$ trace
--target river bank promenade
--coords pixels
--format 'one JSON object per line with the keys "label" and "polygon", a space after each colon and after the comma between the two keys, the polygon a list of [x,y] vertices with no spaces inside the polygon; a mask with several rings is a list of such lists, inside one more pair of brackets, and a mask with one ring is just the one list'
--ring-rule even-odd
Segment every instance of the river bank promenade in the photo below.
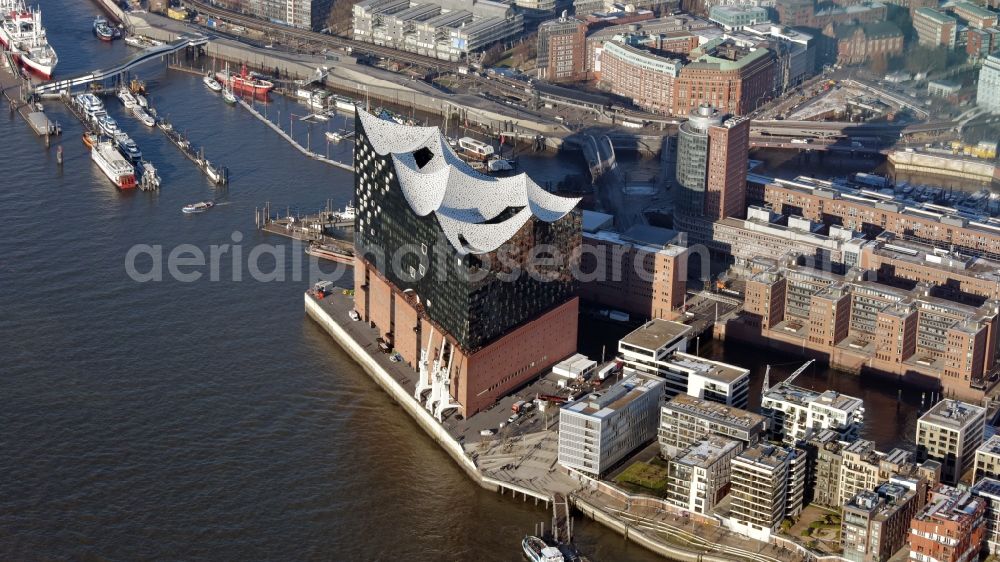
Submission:
{"label": "river bank promenade", "polygon": [[519,424],[507,425],[494,435],[480,434],[485,429],[495,430],[509,417],[513,402],[549,392],[556,383],[543,377],[512,395],[506,396],[493,407],[468,419],[453,416],[440,423],[413,397],[417,374],[404,364],[391,362],[389,354],[380,353],[376,340],[378,332],[365,323],[351,320],[348,313],[354,309],[353,297],[342,289],[338,289],[320,300],[310,291],[304,294],[305,311],[436,441],[471,478],[484,488],[547,506],[560,494],[582,513],[618,532],[626,538],[672,560],[715,562],[796,562],[810,559],[808,554],[791,545],[774,545],[751,540],[722,528],[715,522],[696,519],[656,498],[629,494],[606,482],[599,482],[581,474],[572,473],[557,463],[558,411],[535,412]]}

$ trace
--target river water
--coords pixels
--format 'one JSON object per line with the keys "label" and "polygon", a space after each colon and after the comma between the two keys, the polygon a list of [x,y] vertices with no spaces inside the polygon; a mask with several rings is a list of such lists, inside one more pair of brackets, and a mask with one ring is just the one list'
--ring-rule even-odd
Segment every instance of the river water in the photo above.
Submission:
{"label": "river water", "polygon": [[[329,200],[338,208],[349,201],[353,181],[349,173],[303,157],[245,111],[226,106],[195,77],[152,64],[138,73],[151,87],[153,104],[213,160],[231,168],[231,187],[218,191],[162,135],[125,116],[113,98],[106,104],[161,172],[165,183],[160,193],[119,193],[97,169],[79,140],[83,128],[63,109],[49,103],[49,114],[62,123],[63,166],[18,117],[0,116],[0,241],[0,495],[0,557],[17,560],[68,559],[120,560],[153,559],[519,560],[519,539],[548,515],[542,508],[481,490],[303,313],[301,300],[308,278],[288,241],[255,232],[252,213],[265,202],[315,211]],[[64,76],[109,65],[129,54],[124,43],[102,44],[90,34],[96,7],[88,2],[41,0],[45,22],[61,60],[57,73]],[[242,260],[224,253],[214,282],[207,267],[186,268],[203,274],[199,281],[136,282],[125,272],[125,256],[137,245],[149,245],[139,263],[146,272],[159,246],[163,256],[182,245],[208,253],[211,246],[240,242]],[[577,520],[578,545],[597,561],[658,559],[590,521]],[[869,411],[905,410],[869,428],[883,444],[898,438],[890,425],[910,426],[919,397],[895,404],[896,392],[845,378],[879,403]],[[284,275],[284,281],[252,281],[247,256],[260,243],[277,246],[258,261],[262,270]],[[561,162],[535,159],[532,173],[557,180]],[[180,206],[207,198],[219,203],[208,213],[187,217]],[[302,108],[277,100],[268,112],[305,113]]]}

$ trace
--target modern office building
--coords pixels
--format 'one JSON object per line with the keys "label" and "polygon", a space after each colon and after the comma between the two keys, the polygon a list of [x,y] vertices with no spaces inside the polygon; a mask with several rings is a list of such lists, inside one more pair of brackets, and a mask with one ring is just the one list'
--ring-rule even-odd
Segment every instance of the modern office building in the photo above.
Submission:
{"label": "modern office building", "polygon": [[841,534],[841,545],[843,549],[843,557],[850,562],[886,562],[906,544],[910,529],[910,523],[920,506],[915,492],[899,484],[886,481],[875,489],[857,492],[843,507]]}
{"label": "modern office building", "polygon": [[581,20],[564,14],[561,18],[544,22],[539,25],[537,33],[536,64],[538,71],[538,78],[552,82],[571,82],[586,79],[586,41],[587,23]]}
{"label": "modern office building", "polygon": [[674,319],[683,305],[686,291],[688,249],[673,230],[637,224],[623,233],[607,229],[587,229],[589,211],[584,211],[583,249],[580,261],[580,298],[598,307],[626,312],[641,319],[649,318]]}
{"label": "modern office building", "polygon": [[746,211],[748,150],[749,144],[749,119],[728,117],[707,103],[692,111],[688,120],[678,128],[674,221],[675,227],[688,233],[691,241],[700,243],[711,238],[711,223],[727,217],[743,217]]}
{"label": "modern office building", "polygon": [[760,6],[742,6],[717,5],[709,7],[709,19],[717,23],[727,29],[741,29],[745,27],[770,21],[768,10]]}
{"label": "modern office building", "polygon": [[985,500],[986,508],[984,517],[985,523],[985,537],[986,547],[990,555],[1000,555],[1000,480],[992,478],[983,478],[978,480],[971,490],[973,494]]}
{"label": "modern office building", "polygon": [[691,62],[681,69],[676,79],[676,92],[674,98],[674,115],[681,115],[694,111],[705,103],[723,112],[740,116],[751,113],[774,96],[775,56],[769,49],[742,45],[730,39],[716,38],[698,47],[689,54]]}
{"label": "modern office building", "polygon": [[932,296],[930,286],[919,285],[909,290],[868,280],[869,275],[857,270],[841,275],[795,264],[790,258],[753,274],[745,281],[744,315],[726,325],[727,337],[739,337],[790,350],[809,349],[824,356],[833,364],[849,370],[867,370],[925,382],[933,376],[951,394],[979,401],[989,387],[988,374],[996,363],[997,333],[1000,328],[1000,306],[993,300],[977,307]]}
{"label": "modern office building", "polygon": [[559,429],[558,462],[564,466],[599,477],[630,453],[656,437],[659,411],[663,400],[663,379],[640,373],[634,373],[606,389],[592,393],[560,408]]}
{"label": "modern office building", "polygon": [[856,438],[864,419],[864,408],[862,399],[842,394],[832,390],[818,392],[794,385],[789,379],[769,388],[765,386],[763,390],[761,409],[762,414],[769,419],[769,430],[773,439],[781,440],[788,445],[794,445],[800,441],[805,440],[814,432],[827,429],[835,431],[841,439],[850,440]]}
{"label": "modern office building", "polygon": [[918,37],[919,44],[930,47],[943,46],[954,49],[957,38],[958,23],[955,18],[935,9],[928,7],[923,7],[914,11],[912,15],[913,25]]}
{"label": "modern office building", "polygon": [[918,460],[931,459],[942,463],[942,482],[954,485],[961,480],[966,470],[973,469],[977,450],[984,440],[986,408],[951,399],[945,399],[940,401],[918,419],[916,437]]}
{"label": "modern office building", "polygon": [[767,541],[785,517],[796,515],[802,508],[802,497],[800,493],[804,489],[806,472],[805,453],[800,450],[762,444],[747,448],[732,460],[729,523],[730,529],[758,540]]}
{"label": "modern office building", "polygon": [[[500,179],[486,178],[476,173],[454,153],[438,128],[405,126],[359,111],[356,121],[355,168],[355,304],[362,319],[376,327],[385,346],[397,349],[403,361],[418,372],[416,397],[430,389],[430,406],[440,415],[445,408],[459,409],[469,417],[575,352],[578,303],[572,271],[577,265],[571,257],[536,269],[536,275],[509,275],[511,262],[526,272],[533,247],[548,243],[563,256],[577,256],[581,242],[579,213],[572,212],[577,200],[552,196],[524,175]],[[496,252],[504,252],[504,267]]]}
{"label": "modern office building", "polygon": [[986,500],[969,492],[941,484],[931,494],[928,502],[911,521],[911,529],[908,540],[910,547],[910,560],[925,562],[968,562],[977,560],[985,539],[986,529],[984,518],[986,511]]}
{"label": "modern office building", "polygon": [[779,256],[795,254],[818,267],[841,273],[858,264],[866,240],[856,231],[836,225],[828,226],[799,217],[779,215],[766,208],[755,205],[748,205],[745,219],[726,217],[711,224],[711,240],[700,241],[714,254],[728,256],[734,265],[741,268],[752,268],[752,262],[763,256]]}
{"label": "modern office building", "polygon": [[711,436],[697,442],[681,451],[675,456],[668,459],[667,501],[676,506],[696,513],[709,514],[717,503],[729,492],[732,461],[743,449],[742,442],[717,436]]}
{"label": "modern office building", "polygon": [[1000,55],[988,55],[983,63],[979,73],[979,79],[977,89],[977,106],[984,109],[993,114],[1000,114]]}
{"label": "modern office building", "polygon": [[933,285],[933,295],[963,301],[1000,299],[1000,262],[983,257],[977,257],[960,252],[910,240],[888,233],[884,233],[862,247],[857,266],[874,272],[880,282],[893,284],[922,283]]}
{"label": "modern office building", "polygon": [[745,446],[755,445],[765,436],[766,420],[758,414],[693,397],[684,394],[680,394],[667,401],[661,409],[658,438],[661,449],[665,457],[673,457],[680,451],[703,439],[716,435],[739,441]]}
{"label": "modern office building", "polygon": [[993,435],[983,443],[976,450],[974,458],[974,465],[973,482],[979,482],[982,478],[1000,479],[1000,435]]}
{"label": "modern office building", "polygon": [[363,41],[451,61],[457,61],[496,43],[520,34],[524,27],[523,16],[510,4],[494,0],[440,0],[412,5],[409,0],[362,0],[353,6],[353,39]]}
{"label": "modern office building", "polygon": [[662,377],[666,382],[666,394],[668,398],[682,393],[705,400],[744,409],[748,402],[750,376],[748,369],[706,359],[685,353],[687,346],[687,335],[691,330],[690,326],[676,322],[659,319],[653,319],[624,337],[619,343],[619,356],[627,368]]}

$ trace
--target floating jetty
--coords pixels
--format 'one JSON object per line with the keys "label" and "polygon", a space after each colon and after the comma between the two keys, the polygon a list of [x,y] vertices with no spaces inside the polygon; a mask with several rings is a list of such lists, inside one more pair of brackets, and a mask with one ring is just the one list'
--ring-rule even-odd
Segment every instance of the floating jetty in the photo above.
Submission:
{"label": "floating jetty", "polygon": [[283,214],[279,211],[275,212],[269,203],[263,207],[255,209],[255,225],[260,230],[302,241],[320,244],[327,244],[339,249],[347,249],[341,245],[349,246],[353,255],[354,217],[347,218],[346,212],[333,211],[330,201],[325,208],[318,212],[304,214],[286,207]]}
{"label": "floating jetty", "polygon": [[354,171],[353,165],[337,161],[326,157],[311,151],[304,147],[277,125],[272,122],[259,112],[251,105],[241,98],[238,98],[238,103],[253,115],[266,124],[275,131],[293,146],[303,154],[315,160],[344,169],[350,171]]}
{"label": "floating jetty", "polygon": [[60,124],[49,119],[45,114],[40,105],[24,98],[25,87],[29,83],[12,59],[9,52],[4,52],[2,57],[4,61],[0,70],[0,90],[9,107],[11,112],[20,115],[34,132],[39,136],[45,138],[46,146],[50,145],[50,136],[62,134]]}
{"label": "floating jetty", "polygon": [[229,179],[229,170],[225,167],[217,167],[205,158],[203,149],[199,151],[195,151],[190,142],[167,121],[163,119],[160,119],[157,126],[176,147],[186,156],[216,185],[222,186],[228,185]]}

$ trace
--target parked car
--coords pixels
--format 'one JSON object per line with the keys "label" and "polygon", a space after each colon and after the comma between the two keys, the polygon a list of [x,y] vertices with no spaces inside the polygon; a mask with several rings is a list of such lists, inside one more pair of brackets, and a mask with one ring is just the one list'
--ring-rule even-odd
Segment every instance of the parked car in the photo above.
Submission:
{"label": "parked car", "polygon": [[352,321],[358,321],[361,319],[359,314],[356,310],[352,309],[353,310],[350,310],[348,314]]}

